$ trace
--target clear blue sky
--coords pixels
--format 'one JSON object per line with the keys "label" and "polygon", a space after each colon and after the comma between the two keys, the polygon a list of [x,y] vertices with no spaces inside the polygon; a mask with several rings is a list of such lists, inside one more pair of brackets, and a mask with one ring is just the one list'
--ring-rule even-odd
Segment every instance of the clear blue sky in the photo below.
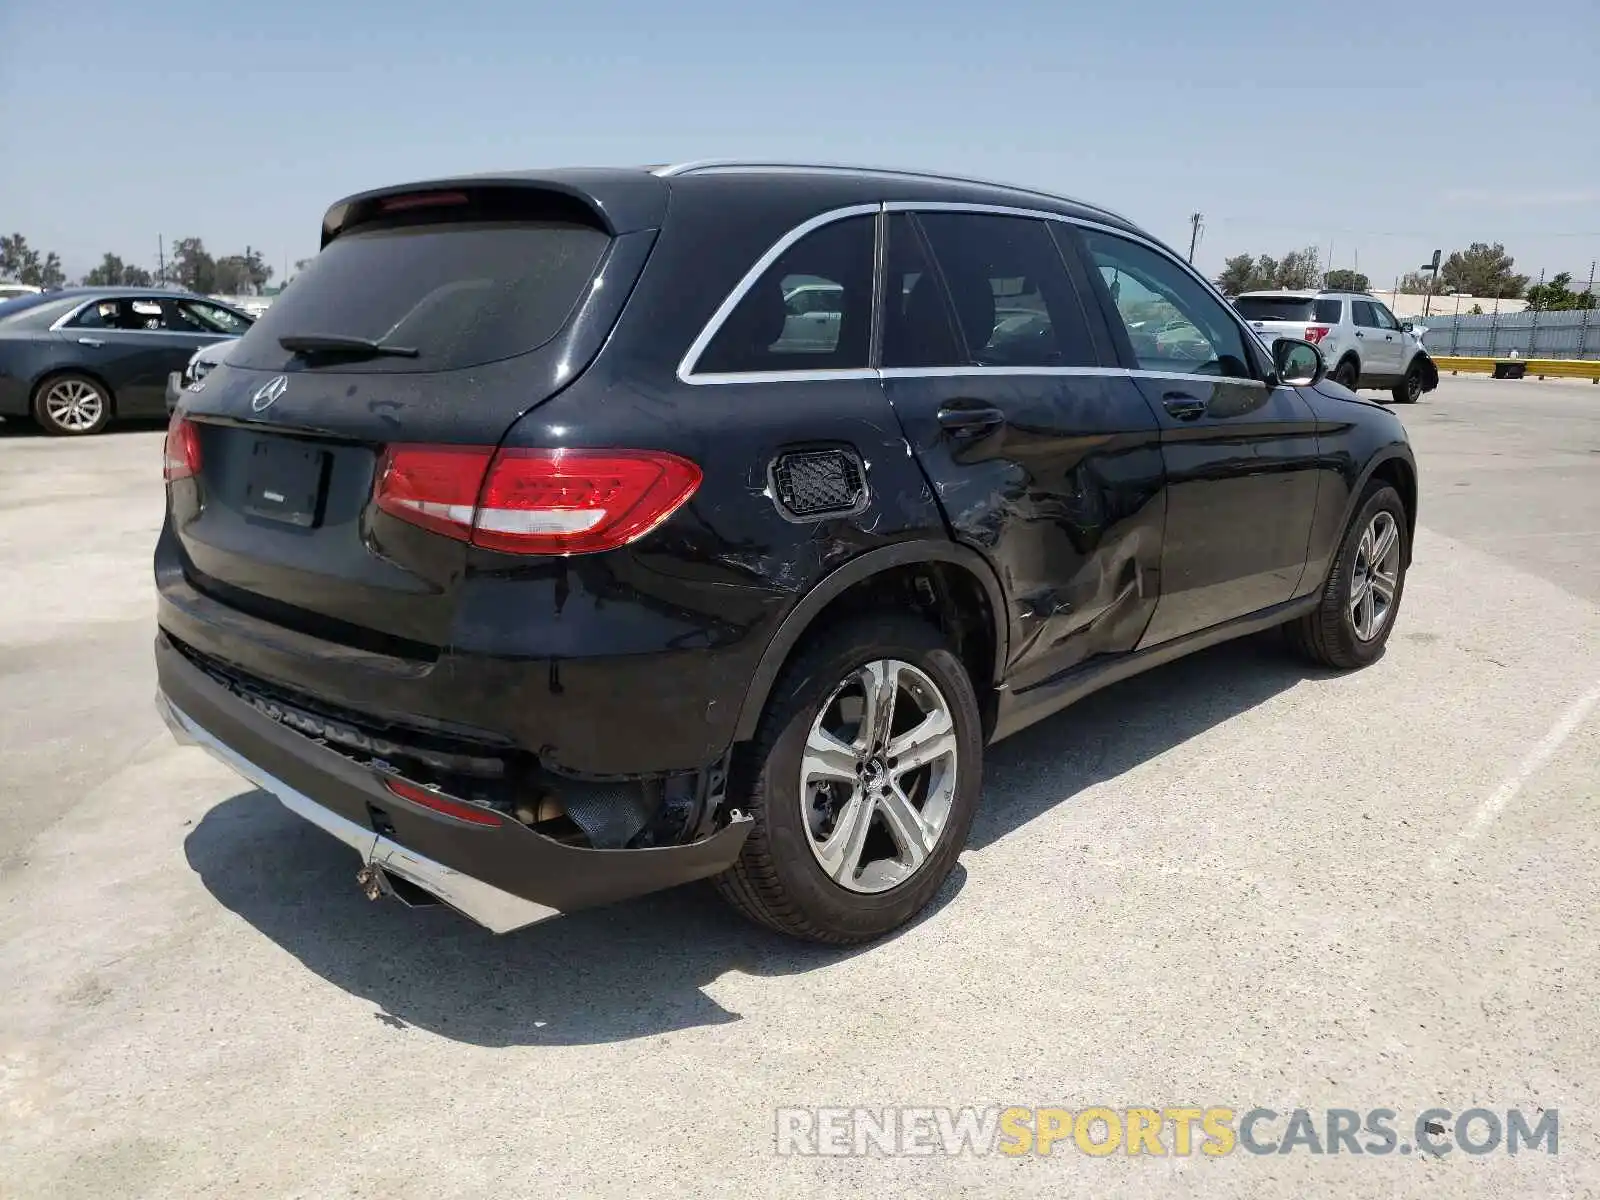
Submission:
{"label": "clear blue sky", "polygon": [[[1187,245],[1189,212],[1207,215],[1198,263],[1214,273],[1225,255],[1319,244],[1337,266],[1359,265],[1383,287],[1434,249],[1500,239],[1526,272],[1586,269],[1600,251],[1600,11],[1595,0],[1547,0],[1520,8],[1500,0],[1365,5],[1169,0],[1082,5],[1056,0],[921,3],[587,0],[558,4],[509,0],[289,0],[33,3],[0,1],[0,227],[60,253],[74,278],[108,251],[154,266],[157,237],[201,236],[213,254],[258,247],[276,267],[314,252],[321,213],[334,198],[365,187],[446,173],[548,165],[641,163],[713,156],[810,158],[948,169],[1067,191],[1127,213],[1173,244]],[[1489,162],[1497,148],[1522,158],[1522,166]]]}

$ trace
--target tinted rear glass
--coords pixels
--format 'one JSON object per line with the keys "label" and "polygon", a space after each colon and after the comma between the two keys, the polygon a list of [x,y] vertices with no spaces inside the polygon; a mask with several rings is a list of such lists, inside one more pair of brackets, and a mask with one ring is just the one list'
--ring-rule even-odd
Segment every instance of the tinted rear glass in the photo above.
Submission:
{"label": "tinted rear glass", "polygon": [[562,327],[593,276],[608,245],[608,234],[590,226],[562,221],[487,221],[467,223],[430,223],[356,232],[337,238],[296,277],[246,334],[229,360],[247,367],[282,369],[294,358],[278,344],[279,337],[317,335],[360,338],[416,349],[416,358],[329,356],[300,361],[345,372],[439,371],[466,368],[526,353],[548,342]]}
{"label": "tinted rear glass", "polygon": [[1313,320],[1314,300],[1288,297],[1240,297],[1235,302],[1235,307],[1246,319],[1254,321],[1286,321],[1301,322]]}

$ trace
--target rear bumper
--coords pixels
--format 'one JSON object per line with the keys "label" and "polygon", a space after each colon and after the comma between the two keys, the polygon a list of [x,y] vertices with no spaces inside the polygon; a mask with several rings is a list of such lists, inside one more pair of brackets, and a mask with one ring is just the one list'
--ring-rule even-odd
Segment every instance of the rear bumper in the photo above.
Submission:
{"label": "rear bumper", "polygon": [[709,837],[689,845],[616,850],[597,850],[563,845],[508,818],[494,828],[468,824],[409,803],[384,788],[380,773],[289,729],[230,693],[183,657],[163,634],[157,638],[158,707],[178,740],[199,745],[296,813],[353,847],[379,876],[403,879],[496,933],[508,932],[562,912],[617,901],[715,875],[734,863],[752,826],[744,815]]}

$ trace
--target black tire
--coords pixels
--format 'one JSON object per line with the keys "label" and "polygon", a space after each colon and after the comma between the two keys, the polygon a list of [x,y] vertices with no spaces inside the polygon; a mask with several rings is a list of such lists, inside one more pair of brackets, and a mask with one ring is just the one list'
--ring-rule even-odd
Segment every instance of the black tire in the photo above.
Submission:
{"label": "black tire", "polygon": [[[1398,618],[1410,559],[1409,533],[1404,505],[1396,489],[1376,480],[1369,485],[1347,529],[1315,610],[1287,626],[1289,638],[1299,651],[1318,664],[1344,670],[1366,667],[1380,656]],[[1381,628],[1368,641],[1358,637],[1350,604],[1362,536],[1380,512],[1386,512],[1394,519],[1398,540],[1398,554],[1394,594]]]}
{"label": "black tire", "polygon": [[[98,434],[107,426],[113,414],[114,399],[107,388],[96,380],[88,376],[69,372],[51,376],[41,381],[35,389],[31,403],[32,415],[39,427],[49,435],[69,437]],[[52,411],[51,396],[63,388],[74,388],[87,397],[84,403],[92,403],[97,414],[90,420],[76,423],[69,419],[59,419]]]}
{"label": "black tire", "polygon": [[[977,699],[965,668],[932,625],[905,615],[886,613],[849,619],[822,631],[787,667],[778,681],[753,741],[734,767],[735,802],[752,816],[755,824],[735,865],[713,881],[722,896],[747,917],[772,929],[801,939],[834,944],[854,944],[878,938],[905,924],[929,903],[952,869],[967,840],[981,789],[982,728]],[[827,876],[813,851],[811,835],[801,808],[801,758],[815,719],[851,673],[879,659],[898,659],[919,669],[933,682],[952,718],[956,743],[955,787],[948,816],[934,846],[915,873],[889,890],[873,893],[851,891]]]}
{"label": "black tire", "polygon": [[1332,381],[1340,384],[1352,390],[1357,390],[1360,374],[1358,361],[1352,357],[1347,356],[1338,363],[1329,377]]}
{"label": "black tire", "polygon": [[1422,394],[1423,390],[1421,365],[1414,361],[1407,370],[1402,380],[1391,392],[1395,403],[1416,403]]}

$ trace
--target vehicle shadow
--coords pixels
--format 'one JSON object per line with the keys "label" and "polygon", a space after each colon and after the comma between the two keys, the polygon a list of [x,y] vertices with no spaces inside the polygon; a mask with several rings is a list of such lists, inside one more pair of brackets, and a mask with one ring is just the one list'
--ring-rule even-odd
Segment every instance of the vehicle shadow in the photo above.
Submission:
{"label": "vehicle shadow", "polygon": [[[349,849],[293,815],[259,790],[236,795],[210,810],[185,839],[187,861],[217,900],[332,984],[378,1005],[373,1017],[393,1027],[416,1026],[455,1040],[483,1046],[605,1043],[739,1020],[707,994],[706,987],[731,970],[761,977],[792,975],[828,966],[873,949],[818,947],[772,934],[732,914],[706,886],[692,886],[613,906],[564,916],[497,938],[444,908],[413,909],[365,900],[355,884],[357,858]],[[994,748],[972,846],[983,847],[1096,782],[1112,778],[1314,674],[1269,640],[1253,639],[1201,654],[1108,690]],[[930,919],[959,894],[967,877],[960,865],[918,922]]]}

